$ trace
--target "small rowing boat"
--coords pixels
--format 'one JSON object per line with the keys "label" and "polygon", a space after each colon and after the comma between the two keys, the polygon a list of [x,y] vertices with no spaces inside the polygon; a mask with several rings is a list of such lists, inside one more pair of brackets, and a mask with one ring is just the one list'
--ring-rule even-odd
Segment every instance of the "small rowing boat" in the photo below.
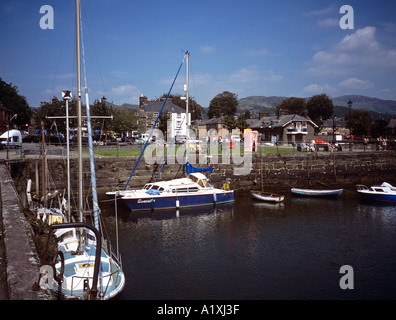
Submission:
{"label": "small rowing boat", "polygon": [[294,195],[304,196],[317,197],[338,197],[343,191],[343,189],[322,190],[320,189],[306,189],[296,188],[292,188],[291,191]]}
{"label": "small rowing boat", "polygon": [[282,202],[284,199],[284,197],[285,196],[267,192],[255,191],[253,191],[252,189],[251,194],[254,199],[269,202],[276,202],[274,203]]}

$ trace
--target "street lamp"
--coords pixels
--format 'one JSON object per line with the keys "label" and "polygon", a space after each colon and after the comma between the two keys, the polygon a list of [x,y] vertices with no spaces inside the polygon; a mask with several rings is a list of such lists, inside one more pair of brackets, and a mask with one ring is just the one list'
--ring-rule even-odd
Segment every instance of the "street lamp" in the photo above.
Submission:
{"label": "street lamp", "polygon": [[68,101],[71,100],[72,96],[71,91],[65,90],[66,91],[62,91],[62,97],[66,102],[66,131],[67,151],[67,171],[68,169],[67,181],[68,187],[67,185],[68,195],[68,204],[67,202],[68,208],[68,214],[69,222],[71,217],[70,204],[70,149],[69,144],[70,140],[69,135],[69,110]]}
{"label": "street lamp", "polygon": [[17,118],[17,114],[16,114],[9,120],[9,124],[7,126],[7,161],[9,158],[9,134],[11,121],[15,118],[15,119]]}
{"label": "street lamp", "polygon": [[351,151],[352,147],[351,142],[352,138],[351,125],[352,120],[351,115],[352,104],[353,104],[351,100],[350,99],[347,103],[349,110],[349,141],[350,139],[349,144],[349,151]]}

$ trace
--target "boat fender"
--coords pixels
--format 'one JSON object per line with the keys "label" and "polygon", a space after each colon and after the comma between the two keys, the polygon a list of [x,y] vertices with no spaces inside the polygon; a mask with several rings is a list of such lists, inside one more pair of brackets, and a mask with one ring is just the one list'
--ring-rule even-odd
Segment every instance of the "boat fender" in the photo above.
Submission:
{"label": "boat fender", "polygon": [[179,201],[177,198],[176,203],[176,208],[179,208],[179,204],[180,206]]}
{"label": "boat fender", "polygon": [[217,201],[217,197],[216,193],[213,193],[213,202],[216,203]]}

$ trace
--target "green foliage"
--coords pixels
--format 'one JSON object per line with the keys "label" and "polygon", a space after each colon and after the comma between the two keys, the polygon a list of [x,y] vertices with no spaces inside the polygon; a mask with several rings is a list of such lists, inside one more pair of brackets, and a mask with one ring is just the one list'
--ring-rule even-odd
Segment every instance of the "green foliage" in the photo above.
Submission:
{"label": "green foliage", "polygon": [[279,116],[282,111],[282,113],[291,114],[297,114],[303,116],[306,114],[306,103],[305,99],[301,98],[293,97],[292,97],[284,99],[281,104],[276,107],[276,114]]}
{"label": "green foliage", "polygon": [[113,108],[112,111],[113,116],[113,120],[109,122],[108,128],[114,131],[119,133],[124,132],[135,130],[137,129],[137,120],[138,120],[135,113],[130,111],[117,109]]}
{"label": "green foliage", "polygon": [[223,126],[230,132],[237,127],[235,117],[232,115],[225,115],[223,121]]}
{"label": "green foliage", "polygon": [[54,233],[51,231],[50,226],[39,219],[27,209],[25,209],[24,213],[27,220],[30,224],[32,228],[33,234],[33,240],[42,265],[51,265],[52,261],[58,250],[58,241]]}
{"label": "green foliage", "polygon": [[368,111],[360,110],[356,109],[351,111],[351,119],[349,119],[349,112],[345,115],[345,119],[352,122],[351,123],[352,134],[358,137],[361,137],[370,135],[371,128],[372,124],[372,120],[371,116]]}
{"label": "green foliage", "polygon": [[324,120],[328,119],[332,116],[334,109],[333,103],[331,99],[325,94],[321,94],[319,95],[315,95],[310,98],[306,103],[308,115],[316,124],[320,126],[322,124],[322,120]]}
{"label": "green foliage", "polygon": [[213,98],[210,102],[210,104],[208,110],[208,118],[218,117],[230,115],[230,116],[234,116],[238,106],[238,99],[236,94],[226,91],[224,91]]}
{"label": "green foliage", "polygon": [[[205,109],[195,101],[195,99],[191,97],[189,97],[189,112],[191,115],[191,119],[192,121],[197,120],[202,120],[205,112]],[[179,95],[170,95],[168,98],[169,102],[170,101],[174,104],[185,110],[186,108],[186,100],[182,100],[181,97],[183,96]],[[161,98],[166,98],[168,94],[163,94]]]}
{"label": "green foliage", "polygon": [[14,113],[18,115],[16,119],[12,121],[19,126],[23,126],[30,123],[31,118],[32,114],[32,111],[27,102],[24,96],[19,95],[17,86],[15,86],[11,83],[7,83],[0,78],[0,103],[6,108],[10,110]]}

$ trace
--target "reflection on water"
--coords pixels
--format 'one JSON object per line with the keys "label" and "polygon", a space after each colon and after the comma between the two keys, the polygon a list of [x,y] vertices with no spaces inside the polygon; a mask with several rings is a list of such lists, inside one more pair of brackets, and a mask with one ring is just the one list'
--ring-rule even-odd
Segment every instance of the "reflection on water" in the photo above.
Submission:
{"label": "reflection on water", "polygon": [[[287,197],[284,203],[276,204],[258,202],[247,196],[240,196],[231,204],[209,207],[132,214],[122,208],[118,208],[120,248],[127,283],[120,299],[324,299],[396,299],[396,220],[395,207],[361,203],[356,199],[341,198],[336,200]],[[340,272],[341,265],[351,265],[354,270],[355,289],[346,291],[339,288]],[[106,222],[107,228],[113,237],[115,228],[114,207],[109,203],[101,208],[107,215]]]}

